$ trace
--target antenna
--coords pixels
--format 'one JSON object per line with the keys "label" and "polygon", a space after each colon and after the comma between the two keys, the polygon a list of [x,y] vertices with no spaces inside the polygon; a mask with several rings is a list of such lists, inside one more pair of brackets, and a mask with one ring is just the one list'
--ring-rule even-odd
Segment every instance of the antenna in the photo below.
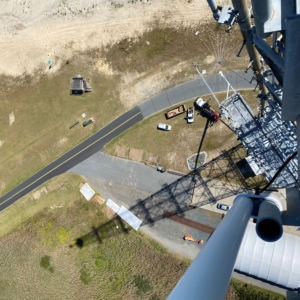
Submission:
{"label": "antenna", "polygon": [[219,101],[212,90],[211,89],[204,77],[203,77],[201,73],[197,67],[198,66],[194,63],[192,63],[192,66],[195,67],[196,70],[199,75],[202,79],[209,90],[215,99],[218,104],[219,108],[220,107],[220,103]]}
{"label": "antenna", "polygon": [[226,81],[227,85],[227,93],[226,100],[228,97],[230,87],[236,95],[237,93],[233,87],[226,78],[223,74],[222,71],[219,71],[219,75]]}

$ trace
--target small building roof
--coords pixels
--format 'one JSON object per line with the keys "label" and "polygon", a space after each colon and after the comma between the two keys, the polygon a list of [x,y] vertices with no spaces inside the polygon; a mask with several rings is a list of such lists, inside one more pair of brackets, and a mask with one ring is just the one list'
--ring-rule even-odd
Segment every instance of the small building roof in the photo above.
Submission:
{"label": "small building roof", "polygon": [[84,90],[83,79],[84,78],[74,77],[72,79],[71,77],[70,89],[73,90]]}
{"label": "small building roof", "polygon": [[82,194],[86,199],[87,200],[89,201],[95,194],[95,191],[90,187],[88,183],[85,183],[80,190],[80,191]]}
{"label": "small building roof", "polygon": [[119,210],[117,214],[131,226],[136,230],[139,228],[142,222],[143,221],[138,218],[126,208],[122,205]]}
{"label": "small building roof", "polygon": [[119,209],[120,209],[119,205],[114,202],[113,200],[109,199],[108,200],[106,203],[106,205],[110,208],[116,213],[118,213]]}

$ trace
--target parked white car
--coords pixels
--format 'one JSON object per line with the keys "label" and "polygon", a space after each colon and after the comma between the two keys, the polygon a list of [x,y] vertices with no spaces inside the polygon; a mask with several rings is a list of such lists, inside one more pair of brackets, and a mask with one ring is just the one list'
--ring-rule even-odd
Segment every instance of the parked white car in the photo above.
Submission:
{"label": "parked white car", "polygon": [[159,123],[157,127],[157,128],[161,130],[170,131],[171,130],[171,126],[166,124],[160,123]]}
{"label": "parked white car", "polygon": [[232,207],[224,204],[222,204],[218,203],[217,206],[218,209],[226,211],[230,211],[228,210]]}
{"label": "parked white car", "polygon": [[195,108],[191,107],[189,109],[188,107],[187,114],[187,123],[189,123],[189,124],[194,122],[194,109]]}

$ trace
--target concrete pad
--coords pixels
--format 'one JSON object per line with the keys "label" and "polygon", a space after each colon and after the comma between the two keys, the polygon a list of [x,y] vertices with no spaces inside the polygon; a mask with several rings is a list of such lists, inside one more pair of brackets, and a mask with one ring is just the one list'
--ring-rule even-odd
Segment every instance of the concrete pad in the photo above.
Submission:
{"label": "concrete pad", "polygon": [[80,190],[80,191],[87,201],[88,201],[95,195],[95,191],[90,187],[88,183],[86,183]]}
{"label": "concrete pad", "polygon": [[113,201],[114,200],[108,199],[108,202],[107,200],[106,205],[115,213],[117,213],[119,211],[120,207],[120,206]]}

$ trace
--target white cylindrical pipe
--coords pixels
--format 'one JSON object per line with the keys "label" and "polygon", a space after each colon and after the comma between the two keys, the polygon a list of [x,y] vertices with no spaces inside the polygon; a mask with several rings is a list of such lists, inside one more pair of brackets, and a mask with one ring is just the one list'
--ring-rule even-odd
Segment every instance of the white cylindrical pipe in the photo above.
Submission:
{"label": "white cylindrical pipe", "polygon": [[265,33],[264,30],[264,25],[271,17],[273,13],[272,1],[270,0],[252,0],[252,8],[254,17],[256,32],[259,37],[264,39],[271,35],[271,31],[270,33]]}
{"label": "white cylindrical pipe", "polygon": [[283,233],[281,218],[281,213],[277,206],[273,201],[269,200],[264,200],[260,205],[257,219],[256,228],[257,235],[263,240],[267,242],[275,242],[280,239]]}
{"label": "white cylindrical pipe", "polygon": [[180,300],[184,299],[195,300],[202,299],[209,300],[224,299],[226,295],[237,256],[245,230],[253,209],[253,202],[248,196],[242,196],[232,207],[213,233],[203,248],[170,294],[167,300]]}

